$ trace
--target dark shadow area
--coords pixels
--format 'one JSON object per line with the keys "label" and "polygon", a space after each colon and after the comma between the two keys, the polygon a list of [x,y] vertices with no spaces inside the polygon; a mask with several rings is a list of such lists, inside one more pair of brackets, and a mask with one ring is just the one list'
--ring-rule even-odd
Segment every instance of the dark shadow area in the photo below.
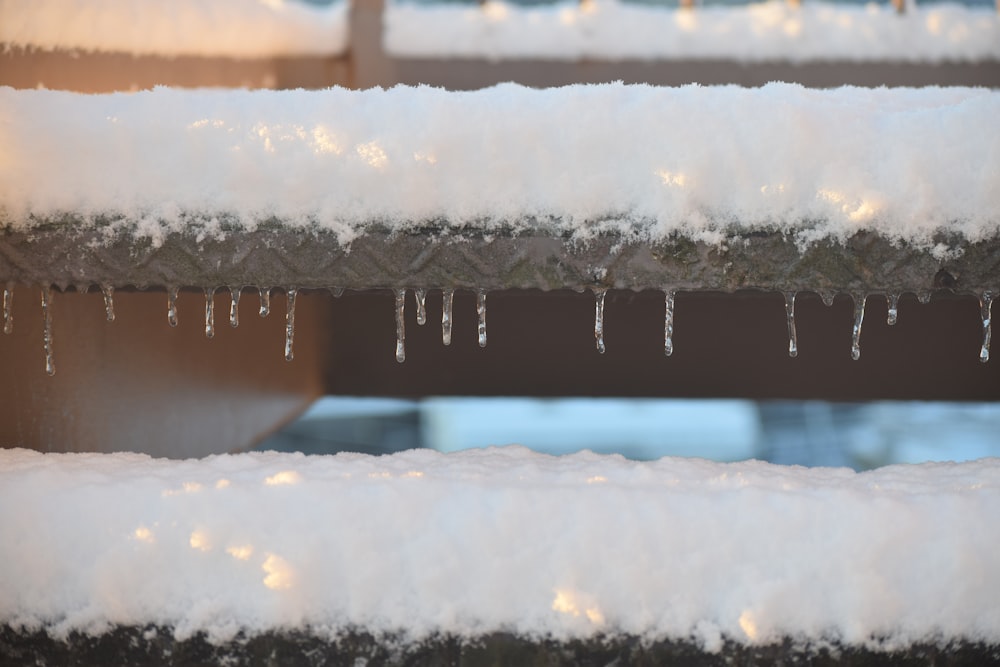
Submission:
{"label": "dark shadow area", "polygon": [[886,300],[878,295],[869,298],[862,332],[860,360],[851,360],[854,301],[842,294],[828,308],[816,294],[802,292],[795,302],[799,356],[790,359],[783,297],[776,292],[677,293],[672,356],[664,356],[664,294],[658,291],[609,291],[605,307],[605,355],[595,350],[593,294],[569,291],[508,290],[489,293],[487,300],[487,347],[478,347],[476,297],[470,290],[455,293],[453,342],[442,346],[440,291],[431,291],[427,298],[427,325],[417,326],[412,293],[407,296],[406,362],[396,363],[393,295],[388,291],[347,292],[333,302],[330,359],[325,379],[326,393],[335,395],[416,397],[435,395],[518,396],[732,397],[736,398],[853,401],[896,399],[990,401],[1000,399],[1000,365],[978,361],[983,331],[977,299],[939,292],[925,305],[908,293],[900,299],[898,324],[888,326]]}

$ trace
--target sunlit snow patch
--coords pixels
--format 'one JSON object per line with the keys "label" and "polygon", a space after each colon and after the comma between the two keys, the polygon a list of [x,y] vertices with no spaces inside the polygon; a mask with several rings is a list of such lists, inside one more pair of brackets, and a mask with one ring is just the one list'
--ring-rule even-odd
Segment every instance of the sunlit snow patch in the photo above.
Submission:
{"label": "sunlit snow patch", "polygon": [[[561,639],[611,634],[695,640],[711,650],[724,638],[739,643],[769,643],[788,637],[884,647],[953,640],[1000,642],[1000,533],[990,529],[1000,511],[1000,460],[890,467],[861,475],[845,469],[788,468],[755,462],[724,464],[679,458],[640,463],[586,453],[553,458],[513,446],[445,455],[421,449],[377,458],[360,455],[326,457],[268,454],[218,456],[198,461],[168,461],[132,454],[48,454],[0,449],[0,624],[46,626],[56,637],[75,629],[101,631],[110,624],[172,626],[181,635],[203,630],[212,641],[230,640],[240,628],[252,634],[295,623],[336,633],[353,627],[417,640],[439,634],[470,637],[498,630]],[[261,481],[292,472],[311,480],[273,492],[261,489]],[[203,485],[200,493],[163,494],[193,480]]]}

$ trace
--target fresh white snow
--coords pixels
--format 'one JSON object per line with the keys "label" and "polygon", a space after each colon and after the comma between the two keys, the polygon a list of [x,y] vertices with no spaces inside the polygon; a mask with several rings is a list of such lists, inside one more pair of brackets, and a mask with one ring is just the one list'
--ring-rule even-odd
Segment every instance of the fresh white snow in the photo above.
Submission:
{"label": "fresh white snow", "polygon": [[774,0],[737,6],[699,7],[693,10],[652,6],[615,0],[564,0],[550,4],[526,7],[500,0],[491,0],[482,6],[447,3],[388,2],[384,15],[384,48],[391,54],[403,57],[574,60],[589,58],[601,60],[641,59],[722,59],[742,61],[914,61],[927,62],[1000,60],[1000,14],[993,7],[966,7],[956,3],[910,4],[901,17],[889,2],[856,5],[806,1],[797,7],[783,0]]}
{"label": "fresh white snow", "polygon": [[339,54],[346,50],[348,40],[347,1],[322,7],[289,0],[69,0],[0,0],[0,45],[37,49],[128,53],[136,55],[185,56],[212,56],[242,58]]}
{"label": "fresh white snow", "polygon": [[381,458],[347,454],[325,457],[279,454],[226,455],[195,461],[171,461],[134,454],[50,454],[0,448],[0,623],[47,628],[57,635],[76,629],[99,633],[112,624],[170,624],[183,637],[202,629],[214,640],[229,639],[241,628],[251,632],[307,625],[322,635],[357,626],[376,633],[401,631],[410,640],[445,631],[465,637],[496,630],[564,638],[623,632],[650,638],[692,638],[715,651],[724,638],[760,644],[784,637],[886,646],[957,638],[1000,642],[1000,532],[993,529],[1000,509],[1000,458],[961,464],[895,466],[860,474],[844,469],[786,468],[758,462],[727,464],[676,458],[640,463],[586,453],[555,458],[508,446],[449,454],[420,449]]}
{"label": "fresh white snow", "polygon": [[248,230],[275,216],[293,228],[331,229],[346,244],[375,222],[398,229],[429,222],[454,231],[547,228],[585,238],[613,232],[628,240],[656,240],[679,234],[713,243],[752,229],[788,232],[803,243],[870,230],[892,239],[930,245],[935,232],[950,231],[972,241],[995,237],[1000,229],[1000,91],[958,88],[810,90],[794,84],[772,84],[754,89],[690,86],[675,88],[606,84],[535,90],[508,84],[473,92],[451,92],[430,87],[323,91],[186,91],[161,88],[145,92],[90,96],[58,91],[0,89],[0,226],[25,228],[59,214],[120,217],[114,225],[159,244],[169,231],[222,235],[222,222]]}

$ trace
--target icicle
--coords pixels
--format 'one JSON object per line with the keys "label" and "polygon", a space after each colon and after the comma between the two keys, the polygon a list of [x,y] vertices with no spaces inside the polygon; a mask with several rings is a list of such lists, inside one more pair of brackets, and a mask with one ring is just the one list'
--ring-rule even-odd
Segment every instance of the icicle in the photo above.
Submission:
{"label": "icicle", "polygon": [[405,360],[405,303],[406,289],[394,289],[395,299],[396,346],[396,361],[402,364]]}
{"label": "icicle", "polygon": [[789,340],[788,349],[789,356],[793,358],[797,357],[797,336],[794,315],[794,307],[796,292],[784,292],[786,316]]}
{"label": "icicle", "polygon": [[860,345],[860,339],[863,321],[867,295],[862,293],[858,293],[853,296],[854,300],[854,322],[852,334],[852,344],[851,355],[853,360],[858,360],[861,354]]}
{"label": "icicle", "polygon": [[169,326],[174,327],[178,326],[177,305],[178,287],[167,287],[167,313]]}
{"label": "icicle", "polygon": [[819,294],[825,306],[829,307],[833,305],[836,296],[836,292],[828,290],[821,290]]}
{"label": "icicle", "polygon": [[328,290],[334,298],[340,298],[344,294],[345,288],[341,287],[329,287]]}
{"label": "icicle", "polygon": [[270,311],[270,297],[271,287],[260,287],[258,289],[260,306],[259,307],[259,316],[263,318],[268,316]]}
{"label": "icicle", "polygon": [[3,292],[3,330],[5,334],[11,334],[13,330],[13,316],[12,311],[13,291],[14,287],[13,283],[7,283]]}
{"label": "icicle", "polygon": [[451,345],[452,331],[452,317],[454,293],[454,289],[443,289],[442,294],[442,341],[445,346]]}
{"label": "icicle", "polygon": [[214,325],[214,297],[216,288],[205,288],[206,305],[205,308],[205,336],[210,339],[214,337],[215,330]]}
{"label": "icicle", "polygon": [[674,324],[674,303],[676,290],[665,290],[665,310],[664,333],[664,350],[665,356],[671,356],[673,351],[673,344],[672,340]]}
{"label": "icicle", "polygon": [[235,328],[239,326],[239,304],[242,287],[230,287],[231,301],[230,314],[229,318],[231,327]]}
{"label": "icicle", "polygon": [[918,291],[917,296],[919,303],[925,305],[929,303],[931,299],[931,290],[923,290],[919,292]]}
{"label": "icicle", "polygon": [[887,324],[891,326],[895,325],[897,323],[898,315],[898,308],[899,294],[895,293],[890,293],[886,295],[887,301]]}
{"label": "icicle", "polygon": [[417,310],[417,324],[422,326],[422,325],[426,324],[427,319],[426,314],[426,289],[415,289],[414,291],[416,300]]}
{"label": "icicle", "polygon": [[106,317],[109,322],[115,320],[114,303],[114,287],[109,285],[102,285],[101,288],[103,294],[106,312]]}
{"label": "icicle", "polygon": [[43,341],[45,356],[45,370],[48,375],[53,376],[55,372],[53,353],[52,317],[51,315],[52,291],[51,286],[44,286],[41,290],[41,305],[43,317]]}
{"label": "icicle", "polygon": [[983,342],[979,358],[981,362],[985,363],[989,361],[991,336],[991,311],[993,295],[991,291],[985,291],[980,298],[981,312],[983,327]]}
{"label": "icicle", "polygon": [[295,305],[297,294],[297,289],[290,287],[286,289],[286,297],[287,301],[286,312],[285,343],[285,347],[284,352],[286,361],[292,361],[294,357],[293,342],[294,344],[294,331]]}
{"label": "icicle", "polygon": [[486,319],[486,302],[487,292],[483,289],[478,289],[477,294],[478,335],[478,344],[483,349],[487,344]]}
{"label": "icicle", "polygon": [[606,349],[604,338],[604,305],[607,289],[603,288],[594,288],[593,292],[595,296],[595,317],[594,332],[597,350],[603,355]]}

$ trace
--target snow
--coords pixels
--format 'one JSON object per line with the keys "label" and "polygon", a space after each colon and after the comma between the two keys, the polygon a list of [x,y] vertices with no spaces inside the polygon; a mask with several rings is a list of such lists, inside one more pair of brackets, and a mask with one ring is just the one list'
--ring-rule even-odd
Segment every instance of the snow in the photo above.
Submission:
{"label": "snow", "polygon": [[130,53],[135,55],[232,57],[239,58],[340,54],[348,48],[347,1],[323,7],[313,6],[292,0],[117,0],[0,0],[0,43],[10,47],[63,50]]}
{"label": "snow", "polygon": [[973,241],[994,238],[1000,229],[1000,132],[1000,91],[966,88],[813,90],[776,82],[760,88],[686,86],[675,88],[606,84],[535,90],[509,84],[472,92],[451,92],[430,87],[319,91],[196,91],[163,89],[105,95],[0,88],[0,227],[25,229],[67,213],[122,229],[159,245],[170,231],[222,236],[227,229],[250,230],[276,218],[291,228],[331,230],[345,245],[375,224],[397,230],[430,224],[454,233],[545,230],[585,240],[599,234],[617,234],[627,241],[658,241],[678,234],[713,244],[752,230],[793,234],[801,245],[869,230],[894,240],[935,248],[934,233],[945,232]]}
{"label": "snow", "polygon": [[652,6],[615,0],[569,0],[529,7],[491,0],[481,7],[450,3],[389,2],[384,13],[384,46],[388,53],[402,57],[574,60],[671,59],[727,59],[750,62],[771,61],[905,61],[924,62],[1000,60],[1000,16],[994,7],[967,7],[956,3],[910,4],[901,17],[889,2],[856,5],[806,1],[799,8],[784,0],[774,0],[737,6],[708,6],[692,10]]}
{"label": "snow", "polygon": [[716,651],[723,638],[762,644],[783,637],[891,647],[921,641],[1000,641],[1000,532],[991,529],[1000,510],[1000,459],[888,467],[862,474],[845,469],[783,467],[757,462],[723,464],[677,457],[642,463],[588,453],[552,458],[516,446],[446,454],[417,449],[387,457],[248,454],[175,462],[136,454],[47,454],[0,448],[0,623],[47,628],[58,637],[72,630],[102,632],[112,624],[166,624],[183,637],[203,629],[214,642],[228,639],[241,629],[251,632],[307,625],[321,635],[356,628],[418,640],[440,631],[467,637],[498,630],[564,639],[622,632],[649,638],[691,638]]}

